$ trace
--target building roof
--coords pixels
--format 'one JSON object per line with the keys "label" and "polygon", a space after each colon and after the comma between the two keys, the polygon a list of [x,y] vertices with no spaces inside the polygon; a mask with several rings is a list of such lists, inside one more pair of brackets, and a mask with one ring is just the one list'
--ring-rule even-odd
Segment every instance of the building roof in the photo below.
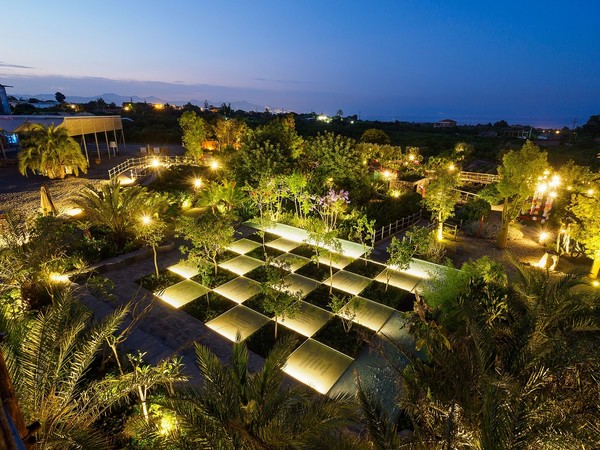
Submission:
{"label": "building roof", "polygon": [[110,116],[71,116],[49,115],[6,115],[0,117],[0,130],[11,133],[27,131],[32,124],[39,124],[47,127],[51,125],[66,128],[70,136],[75,136],[122,129],[121,116],[116,115]]}

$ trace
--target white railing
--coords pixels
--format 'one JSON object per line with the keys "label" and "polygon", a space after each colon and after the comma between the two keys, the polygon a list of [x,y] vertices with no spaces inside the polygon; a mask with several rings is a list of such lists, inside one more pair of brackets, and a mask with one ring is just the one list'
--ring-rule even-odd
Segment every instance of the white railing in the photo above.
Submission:
{"label": "white railing", "polygon": [[489,184],[497,182],[502,178],[498,175],[485,173],[460,171],[460,177],[461,181],[464,181],[485,184]]}
{"label": "white railing", "polygon": [[147,155],[139,158],[131,158],[108,170],[109,179],[112,179],[129,170],[131,171],[135,178],[142,175],[148,167],[161,167],[175,165],[199,165],[193,158],[184,156]]}
{"label": "white railing", "polygon": [[376,243],[391,235],[410,227],[416,223],[421,219],[423,211],[421,210],[409,216],[400,219],[395,222],[382,227],[380,230],[376,230],[374,234],[374,242]]}
{"label": "white railing", "polygon": [[471,192],[462,190],[454,189],[459,192],[460,196],[458,200],[458,203],[466,203],[469,201],[476,199],[480,197],[478,194]]}

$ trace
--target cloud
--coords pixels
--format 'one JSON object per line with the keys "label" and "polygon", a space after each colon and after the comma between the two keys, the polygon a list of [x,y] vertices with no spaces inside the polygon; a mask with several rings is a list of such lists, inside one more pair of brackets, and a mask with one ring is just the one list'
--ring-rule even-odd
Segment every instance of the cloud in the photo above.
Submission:
{"label": "cloud", "polygon": [[254,76],[253,80],[262,82],[273,83],[290,84],[294,84],[307,85],[316,84],[316,82],[312,81],[289,80],[269,79],[267,78],[255,77]]}
{"label": "cloud", "polygon": [[22,65],[11,64],[0,61],[0,67],[7,68],[26,69],[35,69],[34,67]]}

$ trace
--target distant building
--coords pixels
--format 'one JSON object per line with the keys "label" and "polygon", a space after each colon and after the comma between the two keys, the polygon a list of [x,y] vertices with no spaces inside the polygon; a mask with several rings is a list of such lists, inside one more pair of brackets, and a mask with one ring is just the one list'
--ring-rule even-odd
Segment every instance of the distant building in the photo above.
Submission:
{"label": "distant building", "polygon": [[0,115],[9,115],[11,114],[11,110],[10,106],[6,92],[5,87],[11,87],[9,86],[5,86],[1,84],[0,85]]}
{"label": "distant building", "polygon": [[457,123],[456,121],[449,119],[444,119],[433,124],[434,128],[451,128],[456,127]]}

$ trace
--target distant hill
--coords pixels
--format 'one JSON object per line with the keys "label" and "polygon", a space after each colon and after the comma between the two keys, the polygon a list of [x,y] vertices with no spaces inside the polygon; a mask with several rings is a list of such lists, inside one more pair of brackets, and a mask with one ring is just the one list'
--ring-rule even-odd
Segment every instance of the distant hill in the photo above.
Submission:
{"label": "distant hill", "polygon": [[[125,96],[113,93],[104,93],[94,96],[78,96],[66,95],[66,101],[72,103],[87,103],[101,98],[108,103],[114,103],[119,106],[123,103],[132,101],[135,102],[161,103],[168,103],[174,105],[181,106],[187,103],[187,101],[171,101],[152,96],[148,97],[129,96]],[[250,103],[244,100],[240,101],[222,101],[208,100],[210,105],[219,106],[223,103],[230,104],[233,110],[256,111],[261,112],[265,111],[265,106],[262,106]],[[14,97],[23,99],[36,98],[40,100],[55,100],[55,94],[13,94]],[[204,106],[204,100],[191,99],[189,102],[200,107]]]}

